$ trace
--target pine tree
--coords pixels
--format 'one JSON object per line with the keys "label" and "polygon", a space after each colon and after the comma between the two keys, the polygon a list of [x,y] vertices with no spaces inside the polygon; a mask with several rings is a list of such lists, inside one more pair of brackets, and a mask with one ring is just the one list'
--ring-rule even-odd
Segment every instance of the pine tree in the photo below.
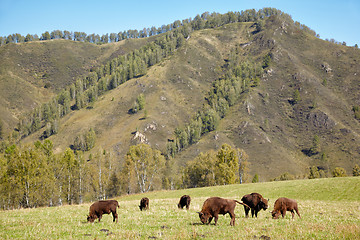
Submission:
{"label": "pine tree", "polygon": [[310,152],[313,156],[314,155],[320,152],[321,150],[320,142],[320,138],[316,135],[315,135],[312,142],[313,142],[312,145],[312,147],[310,148]]}

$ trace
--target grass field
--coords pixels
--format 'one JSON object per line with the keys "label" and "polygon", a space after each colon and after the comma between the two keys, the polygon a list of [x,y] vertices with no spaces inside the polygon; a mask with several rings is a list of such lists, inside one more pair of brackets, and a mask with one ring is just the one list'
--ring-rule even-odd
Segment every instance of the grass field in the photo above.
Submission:
{"label": "grass field", "polygon": [[[360,239],[360,177],[350,177],[348,178],[337,178],[287,181],[283,182],[270,182],[254,184],[233,185],[172,191],[151,192],[146,194],[131,195],[116,198],[119,202],[119,223],[113,223],[111,215],[104,215],[101,222],[87,223],[86,218],[91,203],[79,205],[5,211],[0,211],[0,239],[7,239],[270,239]],[[258,218],[245,218],[242,205],[235,208],[236,218],[236,225],[231,228],[229,215],[219,216],[218,225],[202,225],[196,212],[201,210],[202,204],[209,196],[217,196],[240,200],[243,195],[252,192],[258,192],[270,200],[268,211],[261,211]],[[292,220],[289,211],[284,219],[273,220],[270,213],[277,198],[284,196],[298,200],[301,219],[297,216]],[[177,202],[182,194],[189,194],[192,198],[190,210],[177,210]],[[138,207],[139,201],[144,195],[150,198],[150,210],[141,212]]]}

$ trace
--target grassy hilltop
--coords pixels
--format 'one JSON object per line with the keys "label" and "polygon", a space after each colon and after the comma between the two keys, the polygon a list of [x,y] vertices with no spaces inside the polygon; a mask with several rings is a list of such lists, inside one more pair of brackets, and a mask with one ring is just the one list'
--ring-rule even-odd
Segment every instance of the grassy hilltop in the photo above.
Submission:
{"label": "grassy hilltop", "polygon": [[[349,178],[338,178],[261,183],[255,184],[232,185],[171,191],[162,191],[119,197],[119,222],[116,224],[112,222],[112,216],[104,215],[102,221],[91,224],[85,222],[90,203],[80,205],[13,210],[0,212],[0,239],[7,239],[126,239],[260,239],[266,236],[272,239],[358,239],[360,235],[360,191],[360,177],[351,177]],[[236,225],[231,228],[229,215],[219,216],[218,225],[202,225],[196,212],[201,210],[202,203],[209,197],[216,196],[241,200],[242,195],[257,191],[270,200],[268,210],[259,212],[258,218],[245,218],[242,205],[235,208],[236,220]],[[288,211],[285,219],[273,220],[270,213],[277,198],[284,196],[298,200],[301,219],[295,216],[295,220],[291,220],[291,215]],[[177,209],[177,202],[182,194],[189,194],[192,198],[189,211]],[[148,211],[141,212],[138,207],[139,201],[144,195],[150,198],[150,207]]]}

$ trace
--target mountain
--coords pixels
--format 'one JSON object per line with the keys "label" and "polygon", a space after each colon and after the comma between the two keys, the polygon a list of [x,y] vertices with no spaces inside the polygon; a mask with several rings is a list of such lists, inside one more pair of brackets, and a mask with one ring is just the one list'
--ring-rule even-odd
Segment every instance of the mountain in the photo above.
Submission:
{"label": "mountain", "polygon": [[[93,128],[96,134],[95,147],[87,153],[95,153],[101,149],[113,151],[118,164],[122,163],[129,146],[142,140],[165,153],[168,142],[174,141],[174,129],[186,126],[201,108],[208,103],[207,99],[215,81],[223,78],[230,60],[235,52],[241,62],[252,62],[263,67],[260,81],[242,93],[240,98],[227,111],[216,130],[203,134],[198,142],[183,149],[175,155],[175,168],[179,169],[188,161],[193,159],[201,152],[219,149],[224,142],[243,150],[249,155],[250,175],[258,174],[263,182],[287,172],[302,178],[312,165],[329,172],[336,167],[343,167],[349,173],[360,158],[360,124],[354,115],[354,106],[360,105],[359,94],[360,55],[358,49],[340,45],[319,39],[304,28],[281,16],[270,16],[263,23],[245,22],[235,22],[216,27],[192,31],[179,48],[158,63],[149,67],[146,73],[133,78],[100,96],[92,106],[71,111],[60,120],[58,133],[49,137],[54,144],[55,152],[60,153],[73,144],[76,136]],[[16,126],[17,119],[39,104],[47,101],[62,89],[74,82],[80,75],[86,75],[89,70],[161,38],[160,34],[149,38],[123,40],[117,43],[105,44],[100,46],[88,43],[59,40],[5,45],[0,48],[1,118],[8,132]],[[145,109],[133,115],[130,111],[141,93],[145,98]],[[32,142],[42,137],[44,128],[22,139],[22,143]]]}

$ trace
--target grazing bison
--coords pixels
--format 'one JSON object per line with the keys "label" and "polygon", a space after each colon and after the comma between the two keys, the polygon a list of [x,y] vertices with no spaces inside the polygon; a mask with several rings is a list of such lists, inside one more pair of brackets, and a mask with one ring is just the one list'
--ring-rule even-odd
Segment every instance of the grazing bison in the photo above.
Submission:
{"label": "grazing bison", "polygon": [[178,208],[181,209],[183,209],[184,206],[186,206],[186,209],[189,210],[190,203],[191,201],[191,197],[188,195],[183,195],[180,199],[178,204]]}
{"label": "grazing bison", "polygon": [[245,214],[245,215],[247,218],[250,210],[251,208],[251,214],[253,218],[255,213],[255,217],[257,217],[258,212],[262,209],[265,211],[268,207],[268,200],[263,198],[261,194],[257,193],[252,193],[250,194],[244,195],[241,200],[241,201],[249,206],[249,207],[244,206]]}
{"label": "grazing bison", "polygon": [[228,213],[230,213],[229,214],[231,218],[230,225],[233,226],[235,225],[235,215],[234,211],[236,204],[237,203],[242,205],[247,206],[247,205],[236,200],[225,199],[218,197],[211,197],[206,200],[203,205],[201,212],[198,212],[201,221],[204,225],[207,221],[209,225],[213,218],[215,218],[215,226],[217,223],[219,213],[220,214],[224,215]]}
{"label": "grazing bison", "polygon": [[115,200],[105,200],[103,201],[98,201],[94,203],[90,206],[89,213],[87,220],[89,222],[94,222],[95,219],[98,218],[100,223],[100,219],[101,220],[103,214],[110,214],[110,212],[112,213],[113,217],[113,222],[118,221],[118,215],[116,212],[117,207],[119,207],[119,205],[117,201]]}
{"label": "grazing bison", "polygon": [[286,214],[286,211],[290,211],[292,215],[292,219],[293,219],[295,214],[294,211],[294,209],[300,218],[302,218],[301,217],[298,211],[298,206],[296,201],[292,199],[284,198],[283,197],[277,199],[274,204],[274,210],[271,212],[273,219],[278,219],[280,214],[281,214],[283,218]]}
{"label": "grazing bison", "polygon": [[143,210],[147,210],[149,207],[149,199],[146,197],[145,197],[141,199],[139,207],[141,211]]}

